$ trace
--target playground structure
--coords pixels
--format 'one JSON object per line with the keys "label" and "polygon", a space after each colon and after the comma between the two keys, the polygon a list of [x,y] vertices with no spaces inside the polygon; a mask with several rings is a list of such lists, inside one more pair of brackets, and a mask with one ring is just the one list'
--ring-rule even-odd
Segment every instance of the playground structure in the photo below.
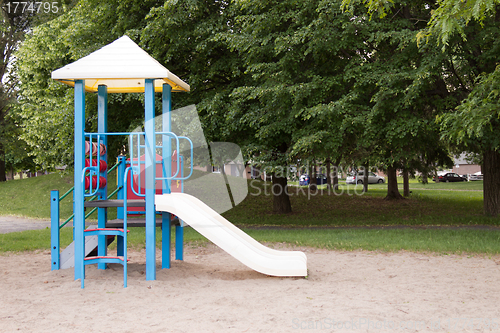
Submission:
{"label": "playground structure", "polygon": [[[175,224],[176,260],[183,260],[183,226],[188,224],[249,267],[265,274],[280,276],[307,276],[307,260],[303,252],[291,251],[286,252],[269,249],[258,243],[226,220],[204,202],[184,192],[184,183],[193,173],[194,148],[192,138],[176,134],[172,131],[171,93],[191,90],[189,86],[151,57],[125,35],[112,43],[77,61],[52,72],[52,78],[74,87],[75,124],[73,213],[74,242],[65,257],[72,255],[75,280],[80,279],[82,289],[84,285],[86,265],[97,264],[98,269],[105,269],[108,263],[117,263],[123,265],[125,288],[127,284],[127,236],[130,214],[144,214],[145,222],[134,222],[145,227],[146,239],[146,280],[156,280],[156,227],[161,225],[162,239],[162,269],[171,267],[171,227]],[[107,119],[107,93],[144,92],[144,128],[128,133],[124,132],[116,133],[108,132]],[[51,194],[52,238],[52,270],[63,268],[59,246],[59,194],[54,190]],[[116,165],[108,169],[107,144],[110,135],[124,135],[129,137],[130,158],[120,156]],[[85,92],[97,92],[97,133],[85,133]],[[85,218],[92,213],[84,214],[87,207],[97,209],[98,215],[97,227],[85,228]],[[155,122],[155,92],[162,92],[162,111],[161,124]],[[108,195],[107,174],[117,168],[118,188]],[[117,256],[109,256],[107,251],[108,237],[117,237]],[[117,208],[117,220],[108,222],[107,213],[108,208]],[[215,145],[211,149],[211,156],[218,156],[217,151],[224,151]],[[97,243],[97,256],[88,255]],[[233,189],[231,182],[226,178],[226,183]],[[233,204],[242,200],[230,199]],[[180,218],[173,219],[172,213]],[[109,199],[116,194],[117,199]]]}

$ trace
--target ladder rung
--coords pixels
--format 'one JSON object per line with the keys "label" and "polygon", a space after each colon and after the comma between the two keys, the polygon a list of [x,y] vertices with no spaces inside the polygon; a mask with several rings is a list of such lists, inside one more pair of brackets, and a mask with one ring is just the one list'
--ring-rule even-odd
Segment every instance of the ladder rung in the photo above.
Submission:
{"label": "ladder rung", "polygon": [[[118,228],[96,228],[92,229],[86,229],[85,232],[95,231],[99,231],[103,230],[108,231],[119,231],[123,233],[124,231],[124,229]],[[130,232],[130,230],[127,230],[127,232]]]}
{"label": "ladder rung", "polygon": [[[127,265],[126,264],[124,260],[124,257],[120,256],[95,256],[91,257],[88,257],[84,259],[85,266],[86,265],[102,263],[118,263],[123,265]],[[131,260],[127,259],[127,262]]]}
{"label": "ladder rung", "polygon": [[[86,260],[103,259],[118,259],[122,261],[124,260],[124,257],[122,256],[96,256],[92,257],[88,257],[84,259]],[[129,261],[128,259],[127,261]]]}
{"label": "ladder rung", "polygon": [[[108,200],[101,200],[85,201],[84,203],[84,207],[95,207],[102,208],[119,207],[123,207],[124,205],[124,200],[116,199],[112,199]],[[145,200],[143,199],[130,199],[128,200],[127,201],[127,206],[130,207],[145,207]]]}
{"label": "ladder rung", "polygon": [[[85,234],[85,236],[96,236],[102,235],[113,236],[123,236],[125,233],[124,229],[116,228],[97,228],[93,229],[88,229],[84,230]],[[127,230],[128,233],[131,230]]]}

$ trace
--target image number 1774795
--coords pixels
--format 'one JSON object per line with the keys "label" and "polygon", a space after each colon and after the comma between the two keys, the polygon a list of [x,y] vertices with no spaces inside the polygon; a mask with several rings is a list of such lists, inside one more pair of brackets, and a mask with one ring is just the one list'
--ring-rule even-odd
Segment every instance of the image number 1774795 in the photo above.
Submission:
{"label": "image number 1774795", "polygon": [[45,13],[46,14],[51,13],[55,14],[59,12],[59,3],[56,1],[52,2],[40,1],[5,1],[4,4],[5,11],[9,14],[21,15],[26,13],[35,14]]}

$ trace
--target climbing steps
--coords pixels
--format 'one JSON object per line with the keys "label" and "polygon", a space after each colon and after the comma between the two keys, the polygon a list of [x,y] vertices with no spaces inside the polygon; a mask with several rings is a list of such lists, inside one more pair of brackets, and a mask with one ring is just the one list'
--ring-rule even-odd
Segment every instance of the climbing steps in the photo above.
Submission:
{"label": "climbing steps", "polygon": [[[122,241],[117,242],[117,246],[122,247],[117,249],[117,253],[124,254],[121,256],[92,256],[84,258],[84,265],[97,264],[102,264],[117,263],[123,265],[124,277],[124,287],[127,287],[127,234],[129,230],[118,228],[89,228],[84,231],[84,237],[105,236],[112,236],[121,237]],[[81,279],[82,285],[82,289],[84,284],[84,279]],[[126,227],[126,221],[124,221],[124,227]]]}

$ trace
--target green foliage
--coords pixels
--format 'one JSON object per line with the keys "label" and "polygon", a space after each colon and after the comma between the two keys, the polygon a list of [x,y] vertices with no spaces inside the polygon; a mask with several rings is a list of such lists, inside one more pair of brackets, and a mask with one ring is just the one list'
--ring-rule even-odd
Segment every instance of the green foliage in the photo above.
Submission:
{"label": "green foliage", "polygon": [[500,149],[500,108],[499,95],[500,73],[500,67],[497,67],[492,73],[480,75],[474,88],[465,101],[457,108],[456,112],[446,114],[440,117],[443,133],[443,137],[471,152],[482,152],[486,150],[491,150]]}
{"label": "green foliage", "polygon": [[234,50],[238,50],[245,61],[247,80],[232,93],[232,116],[231,121],[251,130],[252,138],[251,152],[260,154],[256,160],[268,165],[295,164],[297,159],[305,160],[314,157],[327,157],[342,156],[347,136],[342,126],[351,128],[349,120],[344,122],[344,110],[334,103],[352,87],[352,81],[345,77],[344,70],[358,66],[362,62],[356,51],[362,48],[362,41],[355,37],[356,31],[350,27],[350,16],[341,12],[331,1],[281,2],[268,1],[264,2],[246,1],[241,3],[236,21],[240,27],[237,32],[223,36]]}
{"label": "green foliage", "polygon": [[[142,21],[149,11],[149,7],[122,1],[87,1],[80,3],[69,13],[33,29],[17,53],[16,73],[20,81],[19,98],[19,106],[16,111],[21,119],[24,130],[21,138],[28,144],[36,162],[50,168],[60,165],[72,165],[73,155],[73,134],[74,104],[73,89],[49,78],[52,71],[81,58],[116,39],[127,32],[133,39],[137,39],[137,29],[142,17]],[[142,119],[143,111],[142,96],[138,94],[111,94],[108,99],[108,130],[114,132],[131,130],[138,125],[137,119]],[[86,131],[96,131],[97,123],[96,115],[97,99],[95,94],[86,94]],[[111,162],[119,154],[123,152],[124,138],[110,137],[108,152]]]}
{"label": "green foliage", "polygon": [[342,0],[342,4],[341,6],[342,10],[347,11],[353,11],[353,5],[358,2],[364,4],[370,14],[370,18],[372,17],[373,13],[377,12],[380,18],[384,18],[392,7],[394,6],[394,1],[390,0],[357,0],[359,1],[353,0]]}
{"label": "green foliage", "polygon": [[497,5],[500,4],[499,0],[477,0],[459,1],[445,0],[439,2],[439,7],[434,11],[431,19],[428,24],[428,31],[419,35],[419,39],[434,33],[439,37],[439,41],[443,44],[443,49],[449,45],[453,35],[458,34],[466,41],[467,37],[465,27],[473,20],[482,25],[486,19],[495,14]]}
{"label": "green foliage", "polygon": [[[196,103],[207,141],[229,141],[241,145],[247,159],[256,164],[273,167],[326,158],[351,164],[365,164],[430,172],[438,165],[450,164],[448,149],[440,138],[454,139],[454,148],[480,152],[481,147],[497,147],[495,132],[497,128],[495,69],[500,48],[500,35],[494,15],[496,0],[452,1],[445,0],[437,2],[376,0],[234,1],[213,2],[200,0],[182,1],[90,1],[79,3],[71,12],[34,29],[18,53],[17,71],[21,80],[19,114],[25,131],[22,136],[39,162],[50,166],[72,163],[72,90],[51,80],[49,72],[90,53],[126,33],[164,65],[192,86],[190,94],[175,94],[174,108]],[[110,131],[126,131],[142,121],[142,95],[110,95],[109,103]],[[95,128],[95,96],[88,94],[86,130]],[[111,142],[110,154],[122,152],[123,140]],[[425,35],[428,43],[416,43]],[[438,43],[447,45],[444,52]]]}
{"label": "green foliage", "polygon": [[[488,17],[495,14],[500,1],[498,0],[469,0],[465,1],[449,0],[441,0],[434,2],[427,2],[426,5],[430,8],[436,6],[432,12],[432,16],[428,22],[428,29],[419,32],[418,37],[418,41],[436,34],[438,43],[442,43],[444,49],[449,46],[453,36],[459,34],[464,40],[468,39],[464,28],[473,20],[481,25],[486,21]],[[376,12],[380,18],[386,17],[390,13],[397,11],[399,3],[392,0],[342,0],[341,8],[345,11],[351,11],[353,6],[357,3],[361,3],[365,5],[371,17]]]}
{"label": "green foliage", "polygon": [[244,75],[242,62],[238,52],[232,52],[225,41],[217,36],[232,30],[234,22],[233,4],[224,2],[195,1],[166,1],[162,4],[151,9],[146,21],[147,25],[141,32],[141,45],[156,59],[166,66],[171,71],[189,83],[191,87],[191,93],[176,95],[173,100],[174,108],[196,103],[198,112],[202,122],[205,135],[208,141],[224,141],[240,143],[241,139],[240,131],[229,119],[230,110],[229,105],[231,91],[241,84]]}

